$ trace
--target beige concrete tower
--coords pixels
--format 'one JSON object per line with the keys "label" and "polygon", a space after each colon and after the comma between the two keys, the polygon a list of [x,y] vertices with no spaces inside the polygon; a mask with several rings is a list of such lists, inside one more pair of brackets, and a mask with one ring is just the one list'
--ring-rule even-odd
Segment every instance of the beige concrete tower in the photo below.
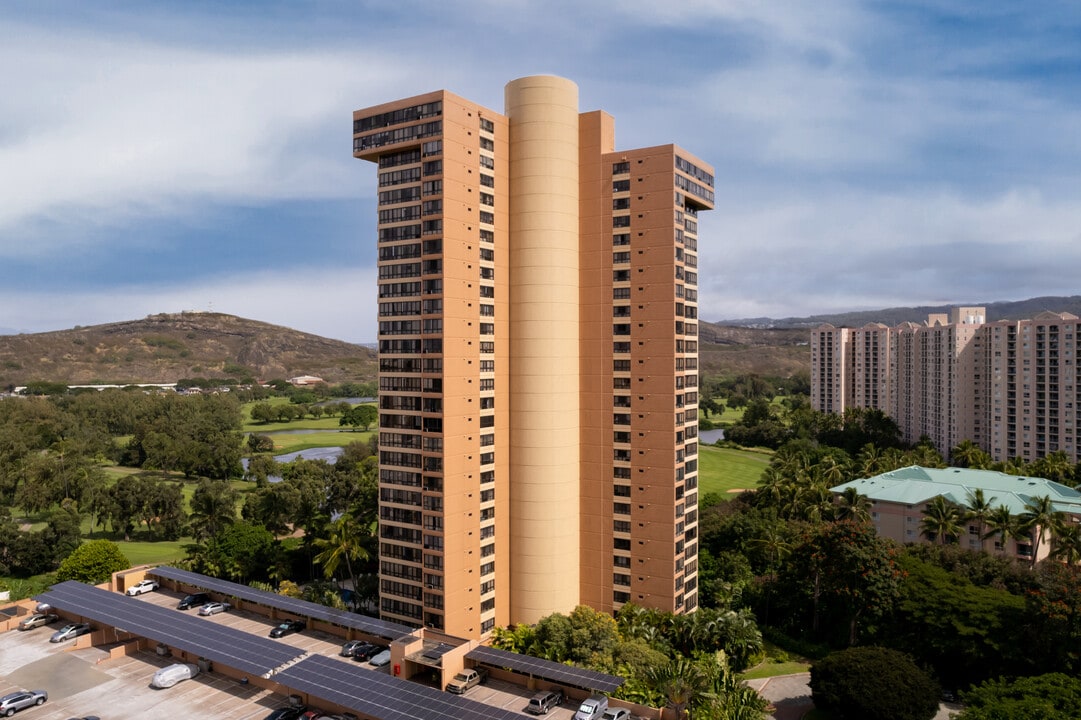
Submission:
{"label": "beige concrete tower", "polygon": [[537,76],[515,80],[505,87],[505,110],[510,130],[510,251],[511,349],[510,412],[511,446],[511,622],[533,623],[554,611],[569,611],[579,603],[579,240],[578,95],[575,83],[559,77]]}

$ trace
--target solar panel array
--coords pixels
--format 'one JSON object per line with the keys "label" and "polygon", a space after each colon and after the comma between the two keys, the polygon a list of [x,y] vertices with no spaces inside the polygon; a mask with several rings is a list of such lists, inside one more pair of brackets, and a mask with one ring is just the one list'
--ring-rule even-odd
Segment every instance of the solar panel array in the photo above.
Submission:
{"label": "solar panel array", "polygon": [[497,708],[380,672],[376,672],[318,655],[312,655],[274,675],[275,680],[288,688],[309,694],[378,720],[522,720],[523,715],[519,712]]}
{"label": "solar panel array", "polygon": [[466,654],[465,658],[497,667],[502,667],[551,681],[593,691],[612,692],[624,683],[624,678],[591,670],[566,665],[556,662],[484,646],[478,646]]}
{"label": "solar panel array", "polygon": [[414,629],[407,626],[325,606],[311,602],[278,594],[172,567],[156,567],[147,574],[214,592],[271,607],[305,618],[317,619],[391,641],[411,633]]}
{"label": "solar panel array", "polygon": [[256,676],[267,676],[276,669],[304,655],[305,651],[292,646],[248,633],[217,623],[75,581],[65,581],[54,586],[34,599],[51,605],[59,610],[80,616],[92,622],[121,630]]}

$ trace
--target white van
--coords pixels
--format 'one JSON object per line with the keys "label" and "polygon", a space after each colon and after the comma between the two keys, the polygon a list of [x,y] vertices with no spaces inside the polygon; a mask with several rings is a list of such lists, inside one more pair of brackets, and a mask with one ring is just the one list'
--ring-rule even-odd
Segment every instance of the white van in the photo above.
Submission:
{"label": "white van", "polygon": [[599,720],[604,712],[608,707],[608,698],[604,696],[593,696],[583,701],[574,716],[574,720]]}
{"label": "white van", "polygon": [[182,663],[176,663],[160,669],[154,674],[151,685],[157,688],[169,688],[184,680],[193,678],[199,674],[199,668],[196,664]]}

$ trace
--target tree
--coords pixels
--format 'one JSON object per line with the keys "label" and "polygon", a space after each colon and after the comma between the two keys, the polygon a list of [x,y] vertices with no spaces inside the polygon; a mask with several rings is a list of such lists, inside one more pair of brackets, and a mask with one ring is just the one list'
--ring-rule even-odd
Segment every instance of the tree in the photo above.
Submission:
{"label": "tree", "polygon": [[853,520],[859,522],[868,522],[871,518],[871,502],[867,496],[860,493],[856,486],[848,486],[840,495],[835,498],[834,518],[838,520]]}
{"label": "tree", "polygon": [[961,533],[961,520],[962,516],[959,508],[940,494],[927,503],[920,525],[922,534],[929,540],[943,544],[950,542],[956,542]]}
{"label": "tree", "polygon": [[953,464],[956,467],[976,469],[989,469],[993,462],[991,456],[971,440],[965,439],[950,451],[950,457]]}
{"label": "tree", "polygon": [[269,403],[261,402],[255,404],[250,411],[250,415],[253,421],[268,424],[277,420],[277,414],[275,408]]}
{"label": "tree", "polygon": [[1032,538],[1031,565],[1035,566],[1037,561],[1041,542],[1046,534],[1054,535],[1063,524],[1065,515],[1054,507],[1054,503],[1048,495],[1026,499],[1025,510],[1018,518],[1019,527],[1028,532]]}
{"label": "tree", "polygon": [[986,529],[988,520],[994,511],[992,504],[998,497],[985,498],[983,488],[977,488],[966,492],[966,511],[963,517],[964,521],[976,521],[978,525],[978,531],[981,543],[981,549],[984,549],[983,545],[986,538]]}
{"label": "tree", "polygon": [[359,404],[352,407],[343,413],[338,426],[352,426],[354,430],[358,427],[362,427],[363,431],[367,432],[374,421],[378,420],[378,412],[374,405],[368,404]]}
{"label": "tree", "polygon": [[964,710],[954,717],[958,720],[1072,720],[1081,716],[1081,680],[1061,673],[1053,673],[1038,676],[1009,679],[1003,678],[987,681],[963,694],[962,698],[966,706]]}
{"label": "tree", "polygon": [[342,561],[344,560],[352,589],[356,589],[359,585],[352,561],[367,560],[369,555],[364,545],[366,530],[359,525],[351,515],[345,513],[330,525],[328,537],[317,539],[314,545],[322,551],[314,557],[314,561],[322,566],[326,578],[333,579]]}
{"label": "tree", "polygon": [[675,711],[677,720],[684,719],[687,707],[709,688],[711,679],[698,664],[683,656],[679,656],[660,666],[655,666],[647,669],[646,681],[667,699],[667,706]]}
{"label": "tree", "polygon": [[989,539],[999,535],[999,553],[1004,552],[1009,539],[1018,537],[1020,533],[1016,520],[1006,505],[998,505],[992,509],[987,517],[986,522],[988,529],[985,538]]}
{"label": "tree", "polygon": [[81,545],[62,561],[57,572],[57,581],[73,580],[94,585],[109,581],[113,573],[126,569],[132,565],[117,544],[108,540],[100,539],[86,542]]}
{"label": "tree", "polygon": [[909,656],[891,649],[870,646],[852,648],[834,653],[815,663],[811,669],[810,687],[816,708],[828,711],[841,720],[864,720],[868,718],[879,720],[931,720],[938,711],[940,690],[937,684],[913,662]]}
{"label": "tree", "polygon": [[786,620],[798,629],[809,620],[814,634],[832,636],[835,641],[854,645],[858,637],[858,626],[861,621],[871,622],[892,611],[901,594],[901,572],[895,562],[896,547],[890,541],[880,538],[869,524],[842,521],[810,527],[805,531],[802,542],[793,552],[778,581],[782,591],[778,598],[787,610]]}
{"label": "tree", "polygon": [[203,479],[196,488],[190,501],[191,511],[190,522],[194,537],[203,539],[213,537],[236,520],[238,493],[227,482]]}

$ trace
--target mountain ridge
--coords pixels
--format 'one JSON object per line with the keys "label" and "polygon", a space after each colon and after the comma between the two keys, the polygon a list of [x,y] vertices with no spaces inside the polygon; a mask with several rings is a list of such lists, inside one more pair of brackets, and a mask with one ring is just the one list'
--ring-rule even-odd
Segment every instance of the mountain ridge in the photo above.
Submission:
{"label": "mountain ridge", "polygon": [[268,380],[303,375],[316,375],[332,383],[369,381],[377,375],[376,355],[372,349],[267,323],[215,312],[184,312],[150,315],[145,318],[49,332],[0,336],[0,386],[19,385],[40,381],[79,384],[167,383],[194,377]]}
{"label": "mountain ridge", "polygon": [[717,320],[712,323],[718,325],[764,329],[812,328],[826,323],[846,327],[860,327],[868,323],[879,322],[892,327],[903,322],[924,322],[929,314],[948,313],[951,308],[976,306],[986,308],[988,321],[1029,319],[1043,311],[1066,312],[1081,316],[1081,295],[1069,296],[1045,296],[1014,301],[979,302],[926,306],[905,306],[875,310],[855,311],[776,319],[767,317]]}

